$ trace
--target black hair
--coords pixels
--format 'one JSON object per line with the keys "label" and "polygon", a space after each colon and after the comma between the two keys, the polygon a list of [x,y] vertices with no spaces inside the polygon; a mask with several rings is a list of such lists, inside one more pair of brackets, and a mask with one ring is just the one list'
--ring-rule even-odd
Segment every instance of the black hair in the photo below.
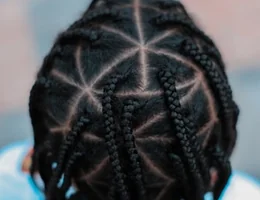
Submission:
{"label": "black hair", "polygon": [[[179,1],[167,0],[94,0],[87,11],[73,24],[57,38],[50,52],[45,58],[34,85],[31,91],[29,107],[34,134],[34,151],[31,174],[39,173],[45,185],[44,192],[47,200],[64,200],[68,198],[72,200],[102,200],[106,199],[115,200],[202,200],[207,192],[213,191],[215,200],[218,199],[231,174],[230,157],[236,141],[236,126],[239,110],[233,99],[221,54],[211,38],[198,28],[183,6]],[[215,184],[211,185],[211,169],[217,170],[218,178]],[[75,193],[68,197],[70,187],[75,188]]]}

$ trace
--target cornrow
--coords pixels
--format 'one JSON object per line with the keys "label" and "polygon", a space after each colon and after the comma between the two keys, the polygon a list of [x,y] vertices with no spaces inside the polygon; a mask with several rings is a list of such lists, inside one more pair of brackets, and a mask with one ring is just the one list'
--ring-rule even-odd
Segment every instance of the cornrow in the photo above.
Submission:
{"label": "cornrow", "polygon": [[204,193],[204,187],[203,183],[201,179],[201,175],[199,174],[197,166],[195,157],[192,151],[191,143],[188,136],[187,130],[185,126],[185,122],[181,111],[181,107],[176,88],[175,84],[174,75],[169,71],[171,70],[162,70],[159,74],[159,80],[164,90],[165,98],[169,111],[170,118],[172,121],[174,125],[174,127],[173,127],[176,131],[176,136],[178,139],[180,144],[191,174],[193,180],[195,185],[194,185],[196,189],[194,190],[195,196],[193,199],[199,200],[203,199]]}
{"label": "cornrow", "polygon": [[[184,53],[188,56],[192,58],[197,63],[201,65],[207,73],[206,75],[211,78],[215,82],[213,83],[217,83],[217,79],[220,79],[221,75],[220,73],[213,64],[212,59],[211,61],[207,54],[203,54],[200,50],[197,45],[190,40],[185,40],[183,43],[181,52]],[[223,78],[222,79],[223,83],[223,87],[227,90],[227,94],[231,99],[232,97],[232,91],[230,85],[229,86],[228,81],[225,77]],[[219,87],[221,86],[217,85],[215,85]]]}
{"label": "cornrow", "polygon": [[[42,76],[43,76],[47,74],[52,68],[50,67],[55,57],[60,57],[64,55],[65,54],[63,49],[62,47],[62,43],[64,42],[73,41],[78,38],[80,39],[84,39],[90,42],[90,44],[92,44],[100,38],[101,32],[98,30],[93,28],[89,30],[83,29],[84,28],[79,28],[77,29],[70,29],[66,32],[63,33],[59,35],[54,44],[49,54],[44,58],[43,65],[44,66],[48,67],[46,71],[45,72],[41,70],[42,71],[38,74]],[[41,78],[40,76],[39,79]]]}
{"label": "cornrow", "polygon": [[207,43],[211,46],[210,47],[209,51],[212,56],[218,58],[215,60],[219,61],[220,67],[223,72],[224,72],[224,64],[223,64],[220,52],[219,52],[214,43],[211,39],[193,23],[191,19],[187,14],[171,13],[165,13],[155,18],[155,23],[158,25],[164,26],[167,25],[180,25],[185,28],[187,29],[194,34],[194,33],[201,37]]}
{"label": "cornrow", "polygon": [[48,190],[47,194],[51,195],[53,191],[55,191],[57,187],[58,181],[59,181],[62,174],[63,168],[64,170],[64,165],[66,161],[66,156],[68,156],[68,153],[71,148],[75,145],[75,142],[77,138],[82,131],[85,127],[90,121],[87,117],[83,116],[81,116],[76,124],[68,134],[64,140],[62,145],[61,146],[58,154],[59,156],[57,161],[57,165],[55,169],[52,177],[48,185],[47,192]]}
{"label": "cornrow", "polygon": [[133,100],[127,100],[126,104],[124,105],[124,109],[122,121],[122,126],[125,142],[126,148],[131,161],[131,165],[132,167],[136,185],[137,185],[140,191],[139,190],[140,199],[145,199],[145,192],[146,194],[145,188],[143,182],[142,171],[140,165],[140,157],[135,146],[135,141],[133,133],[132,124],[132,120],[134,111],[140,106],[138,102]]}
{"label": "cornrow", "polygon": [[44,58],[43,63],[42,65],[46,67],[45,70],[41,70],[38,74],[38,79],[40,78],[39,76],[43,76],[47,74],[50,70],[51,72],[51,66],[54,59],[54,58],[58,57],[62,57],[60,56],[64,55],[64,51],[63,53],[62,48],[60,45],[54,45],[51,50],[49,54]]}
{"label": "cornrow", "polygon": [[[209,81],[211,86],[213,87],[216,97],[219,98],[221,107],[222,107],[223,122],[224,128],[224,134],[223,132],[224,137],[228,137],[223,141],[225,142],[226,140],[226,143],[230,144],[231,139],[229,138],[230,136],[229,130],[227,130],[227,126],[228,120],[230,116],[226,117],[230,112],[234,112],[233,108],[232,107],[232,94],[231,89],[225,78],[221,78],[221,75],[207,55],[202,53],[199,49],[192,41],[188,40],[185,40],[181,48],[181,52],[189,57],[202,67],[202,70],[204,70],[207,77]],[[228,152],[230,151],[230,147],[226,144],[224,144],[224,149]]]}
{"label": "cornrow", "polygon": [[190,29],[191,31],[196,33],[201,36],[211,45],[214,45],[213,41],[208,37],[204,34],[204,32],[197,28],[188,16],[186,15],[171,13],[165,13],[167,14],[162,14],[156,18],[155,19],[155,23],[158,25],[166,25],[179,24],[186,28]]}
{"label": "cornrow", "polygon": [[76,29],[68,31],[60,35],[58,41],[59,43],[66,42],[67,42],[76,38],[84,39],[89,41],[92,42],[97,41],[100,36],[100,31],[96,30],[88,30],[80,28],[78,29]]}
{"label": "cornrow", "polygon": [[108,82],[104,88],[102,104],[103,108],[103,112],[105,123],[105,127],[106,135],[105,137],[109,155],[111,161],[114,174],[115,174],[116,188],[120,194],[121,198],[121,199],[128,200],[130,199],[129,195],[127,190],[128,190],[124,180],[125,176],[122,171],[122,168],[120,164],[119,156],[118,151],[118,147],[116,143],[116,132],[117,134],[116,123],[114,117],[114,115],[111,102],[112,102],[112,98],[115,90],[118,83],[124,77],[121,75],[114,75]]}
{"label": "cornrow", "polygon": [[[212,189],[216,200],[226,184],[231,172],[229,159],[236,141],[236,125],[239,113],[239,109],[233,100],[232,93],[225,70],[225,66],[218,49],[210,37],[197,27],[180,1],[158,0],[94,0],[89,9],[84,12],[81,18],[74,23],[64,32],[58,35],[50,52],[45,58],[30,95],[29,109],[35,138],[33,161],[31,168],[32,178],[38,171],[43,180],[46,200],[65,200],[72,181],[75,181],[76,192],[68,199],[79,200],[150,200],[154,199],[161,200],[202,200],[206,192]],[[219,174],[219,179],[211,189],[210,171],[213,167]]]}

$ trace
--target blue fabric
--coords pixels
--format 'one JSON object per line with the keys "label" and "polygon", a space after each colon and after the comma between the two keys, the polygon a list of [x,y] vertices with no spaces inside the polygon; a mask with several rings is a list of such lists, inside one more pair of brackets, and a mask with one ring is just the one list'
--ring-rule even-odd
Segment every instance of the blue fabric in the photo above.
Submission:
{"label": "blue fabric", "polygon": [[[43,196],[39,190],[35,187],[29,175],[21,172],[21,168],[23,159],[27,153],[31,145],[31,141],[25,141],[23,142],[18,142],[8,146],[4,148],[0,151],[0,165],[1,163],[0,172],[0,199],[3,200],[44,200]],[[4,156],[11,152],[15,156],[14,160],[11,161]],[[16,166],[8,166],[14,163],[15,161]]]}

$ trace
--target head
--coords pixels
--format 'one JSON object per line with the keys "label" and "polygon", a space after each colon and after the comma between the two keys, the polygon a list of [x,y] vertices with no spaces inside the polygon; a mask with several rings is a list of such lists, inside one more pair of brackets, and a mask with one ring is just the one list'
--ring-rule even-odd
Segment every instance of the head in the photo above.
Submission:
{"label": "head", "polygon": [[[83,16],[58,37],[50,52],[45,58],[31,92],[30,101],[30,112],[34,134],[34,151],[31,172],[33,177],[38,171],[45,185],[44,192],[47,200],[75,199],[102,200],[106,199],[117,200],[182,200],[201,200],[207,192],[212,191],[216,200],[225,186],[231,173],[230,159],[236,140],[236,124],[239,111],[233,99],[221,55],[214,43],[203,31],[198,28],[181,3],[175,1],[151,0],[98,0],[93,2]],[[76,193],[68,197],[67,192],[72,186]]]}

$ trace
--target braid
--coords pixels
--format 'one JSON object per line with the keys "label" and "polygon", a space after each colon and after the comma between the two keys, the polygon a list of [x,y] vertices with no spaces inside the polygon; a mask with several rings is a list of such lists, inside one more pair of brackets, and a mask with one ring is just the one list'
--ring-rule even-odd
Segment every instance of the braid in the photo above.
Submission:
{"label": "braid", "polygon": [[115,189],[116,182],[114,177],[112,180],[112,187],[111,185],[108,193],[108,200],[113,200],[117,197],[115,197],[116,187]]}
{"label": "braid", "polygon": [[177,154],[169,153],[169,157],[172,163],[173,168],[174,166],[175,174],[177,179],[183,187],[182,189],[184,190],[183,195],[188,199],[192,199],[192,197],[190,195],[191,191],[190,190],[189,181],[187,176],[185,172],[185,167],[179,156],[175,155]]}
{"label": "braid", "polygon": [[114,75],[108,82],[104,88],[102,104],[103,108],[103,111],[105,122],[106,137],[105,135],[109,156],[112,163],[112,165],[113,171],[115,175],[115,180],[117,187],[118,192],[120,193],[121,199],[125,200],[129,200],[130,198],[127,190],[127,186],[125,185],[124,176],[120,162],[119,158],[118,147],[116,143],[116,124],[112,107],[112,97],[114,93],[116,88],[116,84],[123,78],[121,75]]}
{"label": "braid", "polygon": [[[215,94],[219,99],[222,110],[222,117],[224,129],[223,137],[223,146],[226,151],[229,155],[233,147],[236,135],[236,131],[232,129],[230,134],[230,125],[228,124],[230,120],[230,113],[231,117],[238,116],[238,108],[232,99],[232,92],[227,80],[225,77],[221,78],[218,71],[206,54],[201,53],[196,45],[195,45],[190,41],[186,41],[184,44],[183,51],[197,63],[201,65],[207,76],[209,81],[213,88]],[[215,198],[217,199],[225,186],[229,177],[231,173],[231,168],[230,163],[227,156],[224,156],[224,152],[214,151],[212,156],[216,159],[217,165],[221,175],[221,177],[216,186],[214,193]],[[234,125],[237,121],[232,122]],[[233,126],[232,124],[232,128],[235,129]]]}
{"label": "braid", "polygon": [[226,73],[225,72],[225,66],[224,62],[220,53],[216,47],[208,46],[204,45],[206,46],[202,46],[203,50],[205,51],[207,55],[213,58],[222,71],[223,72],[223,76],[227,79],[228,78]]}
{"label": "braid", "polygon": [[48,186],[47,190],[50,197],[54,189],[55,190],[56,190],[58,181],[59,181],[62,174],[63,168],[64,170],[64,165],[66,158],[68,155],[69,150],[73,147],[75,142],[77,138],[84,128],[89,122],[89,119],[84,116],[81,116],[79,120],[74,127],[73,127],[71,132],[67,135],[62,144],[59,151],[59,155],[57,163],[57,167],[56,167],[52,177],[48,185]]}
{"label": "braid", "polygon": [[221,70],[224,72],[224,63],[222,62],[222,58],[220,53],[218,49],[216,47],[214,43],[211,38],[210,38],[201,30],[194,24],[192,20],[187,14],[173,13],[165,13],[167,14],[163,14],[155,18],[155,23],[158,25],[163,25],[161,26],[170,25],[180,25],[185,28],[187,29],[194,34],[194,33],[201,37],[210,47],[209,51],[212,56],[218,58],[215,60],[218,60],[220,65]]}
{"label": "braid", "polygon": [[137,150],[135,146],[135,139],[133,134],[132,123],[133,113],[139,106],[138,102],[132,100],[128,100],[125,105],[124,108],[123,116],[122,121],[122,127],[124,135],[125,143],[127,151],[131,161],[131,165],[132,167],[135,180],[135,182],[140,191],[139,190],[140,199],[145,199],[145,195],[146,191],[145,190],[143,181],[142,172],[140,165],[140,158],[138,154]]}
{"label": "braid", "polygon": [[[218,88],[219,90],[223,90],[225,89],[228,97],[232,98],[232,91],[227,79],[221,79],[221,76],[216,66],[214,66],[212,61],[207,55],[202,53],[199,49],[196,44],[195,44],[190,40],[185,40],[183,43],[181,52],[190,57],[197,63],[203,67],[203,70],[205,70],[207,76],[211,81],[212,79],[211,84]],[[221,83],[224,85],[219,85]]]}
{"label": "braid", "polygon": [[[45,185],[45,192],[47,200],[66,200],[66,193],[74,180],[79,191],[68,199],[83,200],[90,199],[129,200],[136,199],[140,200],[163,199],[202,200],[205,194],[210,188],[210,170],[213,166],[219,173],[220,177],[214,189],[214,197],[218,198],[231,172],[230,164],[228,159],[235,144],[236,134],[236,124],[239,110],[232,98],[232,92],[229,85],[220,53],[212,40],[196,26],[180,1],[168,0],[120,0],[95,0],[79,20],[58,36],[50,52],[45,58],[36,82],[31,91],[29,107],[35,138],[33,161],[31,172],[32,178],[38,170]],[[156,65],[168,66],[170,62],[172,67],[161,71],[157,80]],[[73,173],[80,168],[84,173]],[[220,149],[209,149],[213,145]],[[215,133],[217,127],[223,130]],[[89,111],[82,114],[80,110]],[[197,136],[198,131],[203,136]]]}
{"label": "braid", "polygon": [[201,146],[198,142],[198,139],[197,139],[195,126],[192,119],[189,119],[188,117],[184,119],[184,121],[187,126],[187,130],[189,133],[188,135],[190,136],[191,144],[192,144],[194,153],[198,161],[198,162],[202,176],[204,181],[204,185],[209,185],[210,179],[210,172],[209,167],[207,163],[207,160],[204,154],[202,148],[201,150]]}
{"label": "braid", "polygon": [[76,38],[83,39],[85,39],[91,42],[93,42],[99,39],[101,33],[99,31],[95,30],[88,30],[81,28],[77,28],[79,29],[70,30],[60,35],[58,39],[59,43],[65,42],[72,41]]}
{"label": "braid", "polygon": [[218,200],[222,192],[226,185],[231,174],[231,166],[230,162],[228,158],[225,154],[220,148],[216,147],[217,148],[212,148],[208,150],[210,154],[212,165],[218,169],[218,180],[215,186],[214,191],[214,199],[217,200]]}
{"label": "braid", "polygon": [[204,32],[197,28],[190,18],[186,15],[181,14],[177,13],[167,13],[161,15],[155,19],[155,23],[158,25],[165,25],[170,24],[168,25],[176,24],[180,24],[181,26],[186,28],[193,32],[194,32],[200,36],[208,43],[213,46],[214,46],[214,42],[208,37],[204,34]]}
{"label": "braid", "polygon": [[221,77],[217,69],[213,64],[213,63],[206,54],[201,53],[198,47],[190,41],[185,41],[182,46],[181,51],[186,55],[190,57],[198,64],[202,66],[202,68],[205,72],[208,79],[213,88],[217,98],[219,98],[222,109],[224,132],[223,136],[225,137],[223,141],[225,142],[224,147],[227,152],[231,151],[229,146],[228,146],[232,140],[231,136],[230,136],[227,123],[228,123],[230,116],[230,112],[234,112],[232,107],[232,92],[230,87],[226,79]]}
{"label": "braid", "polygon": [[39,188],[41,187],[36,183],[35,178],[35,174],[38,170],[41,175],[42,179],[45,184],[45,185],[49,182],[52,172],[51,164],[52,162],[51,156],[48,156],[48,155],[51,151],[52,148],[51,148],[49,139],[47,139],[44,143],[36,147],[34,147],[34,149],[32,157],[32,163],[30,167],[30,174],[32,178],[33,183],[39,190],[43,190],[43,188]]}
{"label": "braid", "polygon": [[[60,57],[64,55],[64,53],[61,46],[59,45],[54,45],[51,50],[49,54],[44,58],[42,66],[45,66],[45,68],[42,68],[39,73],[38,76],[44,76],[48,74],[49,70],[50,72],[52,68],[52,64],[54,60],[56,57]],[[38,77],[39,80],[40,77]]]}
{"label": "braid", "polygon": [[[214,67],[213,63],[208,56],[208,55],[202,53],[196,45],[190,40],[186,40],[183,44],[183,53],[184,51],[187,55],[188,56],[194,58],[195,61],[201,65],[208,74],[207,75],[213,80],[216,85],[216,86],[221,88],[222,87],[218,86],[219,82],[215,79],[220,79],[220,76],[224,74],[226,73],[224,73],[220,74],[220,73],[216,67]],[[231,99],[232,97],[232,91],[227,79],[225,75],[223,79],[223,87],[227,90],[227,94]]]}
{"label": "braid", "polygon": [[[52,62],[56,59],[53,58],[57,57],[61,57],[65,55],[64,48],[62,45],[64,43],[68,43],[72,41],[73,42],[78,41],[74,39],[84,39],[91,43],[92,44],[100,38],[101,32],[92,28],[88,30],[82,28],[79,28],[75,29],[70,29],[67,31],[59,35],[54,44],[49,54],[45,57],[43,62],[43,66],[52,66]],[[47,73],[51,71],[52,68],[50,67],[46,68],[42,68],[46,70],[43,73],[43,69],[39,74],[42,75],[47,75]]]}
{"label": "braid", "polygon": [[65,168],[64,175],[63,183],[60,190],[61,190],[61,194],[62,194],[64,198],[64,196],[66,192],[69,188],[71,184],[71,178],[72,168],[76,161],[80,158],[86,153],[83,144],[80,142],[74,149],[70,156],[68,160]]}
{"label": "braid", "polygon": [[[74,38],[86,39],[90,41],[91,42],[93,42],[99,39],[100,32],[99,32],[92,30],[88,30],[84,29],[84,25],[91,21],[105,17],[118,17],[120,12],[116,10],[112,8],[113,9],[101,9],[98,11],[92,11],[91,13],[77,21],[69,27],[67,31],[61,34],[60,35],[56,40],[49,54],[44,58],[43,65],[44,66],[51,66],[52,62],[53,62],[55,57],[64,55],[64,53],[61,46],[61,42],[67,42],[67,40],[72,40]],[[52,69],[49,67],[47,71],[45,67],[41,69],[45,69],[45,74],[46,74]],[[38,73],[41,74],[43,73]]]}
{"label": "braid", "polygon": [[[62,49],[61,44],[63,41],[67,42],[68,40],[72,40],[74,38],[86,39],[90,41],[91,42],[93,42],[99,39],[99,35],[101,34],[96,32],[98,31],[84,29],[84,25],[85,25],[89,22],[93,22],[93,20],[102,19],[105,17],[113,18],[118,17],[120,12],[112,7],[111,9],[107,8],[108,9],[102,9],[93,11],[84,16],[69,27],[67,31],[61,34],[60,35],[56,40],[49,54],[45,57],[43,62],[43,66],[51,66],[52,62],[53,62],[55,57],[58,56],[62,56],[64,53]],[[45,70],[45,74],[46,74],[52,69],[50,68],[46,68],[49,70]],[[38,73],[41,74],[43,73]]]}
{"label": "braid", "polygon": [[193,180],[194,180],[194,185],[196,189],[194,191],[196,200],[200,200],[203,199],[204,191],[204,187],[201,179],[201,175],[198,172],[198,170],[195,157],[193,151],[192,153],[191,141],[189,141],[189,138],[185,124],[184,118],[181,111],[181,107],[177,91],[175,86],[175,82],[173,74],[168,70],[159,73],[159,78],[160,82],[163,87],[166,101],[170,112],[170,118],[173,122],[174,127],[176,131],[176,135],[179,141],[185,158]]}

